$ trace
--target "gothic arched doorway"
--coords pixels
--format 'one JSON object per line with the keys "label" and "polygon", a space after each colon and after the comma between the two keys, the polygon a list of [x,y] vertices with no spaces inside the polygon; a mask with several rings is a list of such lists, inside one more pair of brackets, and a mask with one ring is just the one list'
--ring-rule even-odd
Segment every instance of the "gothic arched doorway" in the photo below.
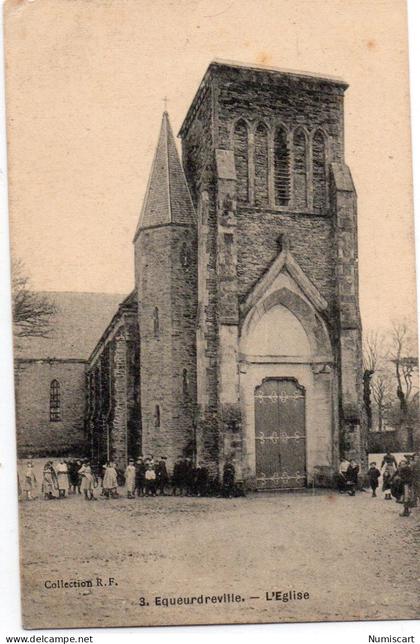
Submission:
{"label": "gothic arched doorway", "polygon": [[281,378],[265,378],[261,385],[255,387],[255,432],[256,478],[257,488],[262,490],[266,489],[295,488],[304,487],[306,483],[306,441],[305,418],[305,390],[295,379]]}

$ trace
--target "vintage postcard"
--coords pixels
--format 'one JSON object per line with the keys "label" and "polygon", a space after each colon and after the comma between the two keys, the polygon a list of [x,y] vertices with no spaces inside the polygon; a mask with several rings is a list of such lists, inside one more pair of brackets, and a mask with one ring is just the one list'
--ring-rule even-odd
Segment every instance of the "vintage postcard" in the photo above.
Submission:
{"label": "vintage postcard", "polygon": [[10,214],[12,261],[22,611],[24,628],[36,628],[409,619],[419,618],[420,425],[411,167],[406,4],[400,0],[178,0],[10,0],[4,5]]}

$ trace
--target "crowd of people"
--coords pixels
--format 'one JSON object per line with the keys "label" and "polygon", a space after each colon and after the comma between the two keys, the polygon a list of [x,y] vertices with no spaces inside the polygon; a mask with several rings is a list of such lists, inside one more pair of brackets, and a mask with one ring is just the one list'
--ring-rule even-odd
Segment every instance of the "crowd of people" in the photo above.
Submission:
{"label": "crowd of people", "polygon": [[[191,458],[180,455],[175,462],[171,476],[168,471],[166,456],[156,459],[152,455],[146,458],[130,459],[125,470],[120,470],[113,461],[108,461],[101,465],[91,463],[85,459],[61,459],[55,464],[50,460],[45,463],[42,474],[41,491],[44,499],[64,498],[70,494],[80,494],[87,500],[95,501],[100,497],[107,499],[120,497],[119,488],[125,487],[126,496],[130,499],[149,496],[220,496],[227,497],[242,496],[244,492],[241,482],[237,482],[234,460],[227,460],[224,466],[221,485],[217,480],[210,477],[208,469],[202,461],[195,466]],[[382,475],[382,488],[386,501],[393,498],[404,506],[401,516],[410,516],[411,508],[417,506],[420,495],[420,458],[418,454],[406,455],[398,463],[392,452],[386,452],[379,467],[375,461],[370,463],[367,473],[367,481],[372,493],[372,497],[376,497],[380,479]],[[360,470],[359,465],[353,460],[341,459],[337,476],[337,485],[339,493],[354,496],[358,490],[362,490],[366,480],[359,481]],[[38,485],[32,461],[26,463],[23,486],[18,475],[19,495],[30,501],[35,497]]]}
{"label": "crowd of people", "polygon": [[[177,459],[170,477],[167,466],[167,458],[163,456],[156,460],[152,455],[146,458],[129,459],[126,469],[121,471],[113,461],[107,461],[103,465],[93,464],[86,459],[60,459],[55,465],[51,459],[45,463],[42,473],[41,492],[45,500],[65,497],[71,494],[81,494],[87,500],[95,501],[100,497],[107,499],[120,497],[119,487],[125,487],[127,498],[132,499],[147,496],[221,496],[229,498],[243,494],[242,486],[236,481],[234,460],[226,461],[223,471],[223,480],[221,485],[209,476],[209,470],[202,461],[195,467],[192,458],[180,455]],[[22,485],[18,474],[19,496],[29,500],[35,498],[38,485],[32,460],[27,461]]]}
{"label": "crowd of people", "polygon": [[[382,488],[385,500],[392,500],[393,496],[396,501],[404,506],[400,516],[409,516],[413,507],[417,507],[420,496],[420,454],[407,454],[398,462],[393,454],[389,451],[384,455],[379,469],[376,462],[372,461],[367,472],[367,478],[373,497],[377,497],[377,490],[379,486],[379,479],[382,475]],[[362,490],[363,486],[359,484],[359,466],[354,460],[350,461],[342,459],[340,463],[337,479],[337,486],[340,493],[347,493],[351,496],[355,495],[358,489]]]}

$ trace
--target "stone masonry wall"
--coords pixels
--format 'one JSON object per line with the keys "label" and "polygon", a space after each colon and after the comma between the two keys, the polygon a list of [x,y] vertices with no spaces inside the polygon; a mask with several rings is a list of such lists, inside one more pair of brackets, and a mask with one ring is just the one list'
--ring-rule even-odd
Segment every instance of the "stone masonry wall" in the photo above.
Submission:
{"label": "stone masonry wall", "polygon": [[[179,454],[187,452],[193,454],[195,450],[195,433],[197,388],[196,337],[197,293],[197,242],[196,231],[193,227],[187,228],[173,227],[171,241],[171,297],[172,319],[172,354],[171,358],[173,414],[173,436],[180,438],[176,442]],[[187,257],[183,257],[184,244],[186,244]],[[184,369],[186,375],[184,379]]]}
{"label": "stone masonry wall", "polygon": [[214,75],[215,108],[216,112],[213,120],[217,128],[214,138],[216,148],[232,149],[232,123],[239,118],[243,118],[250,122],[262,121],[270,125],[274,117],[276,123],[282,123],[289,131],[301,125],[309,132],[320,127],[330,138],[330,158],[342,162],[344,157],[343,102],[344,87],[314,78],[304,78],[286,74],[282,75],[267,71],[253,71],[248,69],[219,67]]}
{"label": "stone masonry wall", "polygon": [[334,261],[337,275],[336,284],[336,324],[340,387],[339,392],[341,451],[348,458],[354,458],[361,462],[363,469],[367,468],[367,432],[366,421],[363,410],[362,359],[362,341],[359,305],[357,229],[357,213],[356,194],[349,169],[343,164],[332,163],[331,167],[330,182],[331,209],[333,216],[335,239],[334,247],[336,256]]}
{"label": "stone masonry wall", "polygon": [[[16,412],[17,448],[19,457],[69,454],[84,455],[86,451],[84,428],[85,394],[85,361],[29,360],[18,360],[15,367],[16,387]],[[60,384],[60,390],[62,421],[50,422],[50,384],[55,378]]]}
{"label": "stone masonry wall", "polygon": [[[140,347],[140,377],[142,432],[142,450],[144,455],[167,456],[170,469],[179,454],[193,451],[193,419],[195,411],[196,389],[195,323],[197,306],[196,299],[196,238],[193,226],[165,225],[151,230],[142,230],[136,241],[136,260],[138,280]],[[154,332],[154,307],[159,309],[159,333],[157,338]],[[185,242],[189,253],[189,266],[184,266],[182,260],[182,247]],[[187,390],[184,396],[183,369],[187,371]],[[160,410],[160,426],[157,426],[156,405]]]}
{"label": "stone masonry wall", "polygon": [[199,282],[202,286],[198,297],[197,368],[202,383],[206,391],[204,398],[200,395],[197,413],[197,460],[204,461],[213,476],[218,472],[220,445],[219,434],[218,399],[218,307],[216,251],[217,246],[216,183],[215,171],[213,114],[214,88],[209,86],[203,94],[188,131],[188,135],[182,138],[183,164],[185,174],[200,219],[198,223],[199,235],[205,229],[206,235],[204,246],[201,244],[198,257]]}
{"label": "stone masonry wall", "polygon": [[209,86],[202,95],[193,120],[189,129],[187,138],[182,138],[182,164],[194,205],[197,208],[201,191],[209,189],[209,185],[214,179],[213,175],[214,161],[211,152],[213,148],[213,138],[214,134],[213,125],[213,90]]}
{"label": "stone masonry wall", "polygon": [[[328,137],[328,162],[341,160],[343,156],[343,125],[342,120],[343,92],[341,88],[309,79],[294,79],[287,76],[278,77],[272,74],[239,69],[222,69],[217,74],[216,122],[218,126],[215,138],[217,148],[232,149],[232,125],[240,118],[246,119],[250,129],[261,121],[267,124],[270,131],[280,122],[289,132],[291,183],[293,192],[293,133],[297,127],[303,128],[308,135],[320,128]],[[278,240],[282,233],[288,233],[292,252],[305,273],[332,306],[335,292],[333,228],[328,205],[321,215],[315,214],[310,206],[305,209],[298,203],[294,204],[292,195],[290,206],[276,207],[266,205],[246,207],[238,202],[237,222],[239,299],[243,299],[265,272],[279,252]],[[309,135],[308,140],[307,156],[311,158],[311,143]]]}
{"label": "stone masonry wall", "polygon": [[112,380],[111,381],[112,402],[111,413],[109,419],[111,452],[110,456],[121,468],[127,463],[128,455],[128,434],[127,430],[128,424],[127,404],[128,400],[127,373],[127,346],[125,337],[124,328],[120,327],[116,334],[112,344],[112,350],[110,359],[111,363]]}
{"label": "stone masonry wall", "polygon": [[139,379],[140,375],[139,364],[139,344],[137,312],[127,308],[119,311],[111,326],[102,337],[87,369],[86,390],[87,397],[86,414],[86,425],[91,456],[93,463],[103,464],[108,458],[115,460],[119,467],[124,468],[129,457],[137,457],[141,447],[141,431]]}

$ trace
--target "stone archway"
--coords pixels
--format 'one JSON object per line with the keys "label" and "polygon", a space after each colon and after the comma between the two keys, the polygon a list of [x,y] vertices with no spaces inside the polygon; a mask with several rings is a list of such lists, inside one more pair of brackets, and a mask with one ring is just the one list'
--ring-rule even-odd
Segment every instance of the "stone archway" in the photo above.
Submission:
{"label": "stone archway", "polygon": [[332,464],[334,421],[333,389],[334,385],[333,362],[330,339],[324,323],[311,303],[295,291],[283,287],[273,291],[254,305],[247,315],[242,326],[239,346],[240,358],[240,396],[245,448],[245,460],[250,478],[254,479],[257,489],[274,489],[302,487],[312,476],[315,466],[328,466]]}
{"label": "stone archway", "polygon": [[327,330],[324,323],[312,305],[305,299],[295,292],[286,287],[282,287],[274,291],[261,300],[248,312],[243,323],[241,333],[241,337],[246,339],[260,321],[272,308],[281,306],[288,310],[300,323],[306,335],[311,347],[310,352],[311,356],[324,355],[331,356],[331,345]]}

